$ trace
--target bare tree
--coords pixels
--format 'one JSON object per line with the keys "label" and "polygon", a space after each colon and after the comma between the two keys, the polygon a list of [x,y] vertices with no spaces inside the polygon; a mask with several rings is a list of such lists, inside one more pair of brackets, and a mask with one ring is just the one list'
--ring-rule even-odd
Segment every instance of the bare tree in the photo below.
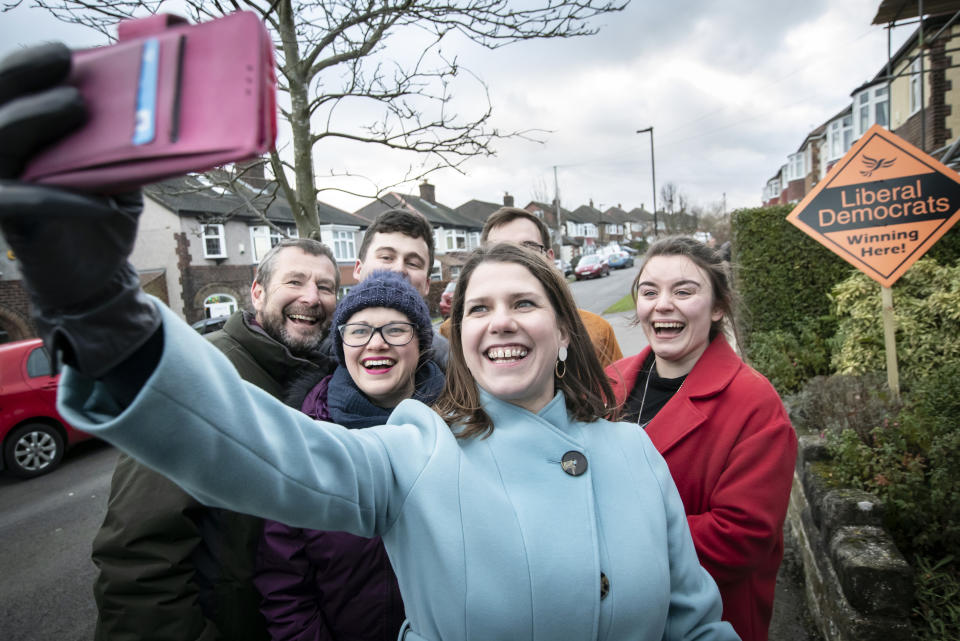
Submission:
{"label": "bare tree", "polygon": [[[280,110],[291,130],[292,162],[275,152],[269,159],[281,193],[289,202],[302,237],[318,230],[315,154],[319,142],[336,139],[372,144],[399,151],[415,152],[419,159],[397,182],[418,179],[442,167],[458,169],[469,158],[493,154],[492,142],[505,137],[536,137],[537,130],[501,132],[491,122],[492,108],[486,85],[441,49],[441,44],[455,33],[491,50],[523,40],[587,36],[596,32],[590,21],[599,15],[622,10],[630,0],[540,0],[540,7],[526,2],[515,8],[506,0],[184,0],[190,18],[203,21],[241,8],[257,12],[273,34],[278,58],[279,86],[290,102]],[[32,0],[31,5],[44,8],[63,21],[85,25],[109,36],[116,21],[160,10],[160,0]],[[452,107],[454,81],[465,76],[474,78],[481,89],[479,109],[463,115]],[[342,114],[371,113],[364,125],[345,124]],[[24,0],[8,0],[3,9],[16,7]],[[330,176],[350,175],[345,170],[331,170]],[[411,38],[417,45],[416,55],[409,55]]]}

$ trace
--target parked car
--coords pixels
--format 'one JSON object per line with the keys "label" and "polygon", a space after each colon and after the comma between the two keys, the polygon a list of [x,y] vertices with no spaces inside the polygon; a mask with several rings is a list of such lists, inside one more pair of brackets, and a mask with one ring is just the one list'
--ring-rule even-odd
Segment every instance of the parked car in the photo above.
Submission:
{"label": "parked car", "polygon": [[451,280],[446,286],[441,295],[438,306],[442,317],[445,319],[449,317],[452,303],[453,292],[454,292],[456,285],[456,280]]}
{"label": "parked car", "polygon": [[555,259],[555,264],[556,268],[564,274],[564,276],[570,276],[573,270],[569,262],[559,259]]}
{"label": "parked car", "polygon": [[581,257],[575,269],[575,276],[576,280],[606,276],[610,274],[610,268],[607,262],[598,255],[592,254]]}
{"label": "parked car", "polygon": [[225,315],[212,318],[206,318],[192,324],[191,327],[201,334],[208,334],[216,331],[222,329],[229,317],[229,315]]}
{"label": "parked car", "polygon": [[0,440],[2,444],[2,468],[11,474],[23,478],[29,478],[48,473],[59,465],[67,448],[92,436],[74,429],[66,423],[56,409],[56,395],[59,373],[52,371],[48,354],[39,338],[0,344]]}
{"label": "parked car", "polygon": [[635,266],[634,265],[634,260],[632,256],[625,252],[615,252],[608,257],[608,263],[611,268],[616,269],[621,269]]}

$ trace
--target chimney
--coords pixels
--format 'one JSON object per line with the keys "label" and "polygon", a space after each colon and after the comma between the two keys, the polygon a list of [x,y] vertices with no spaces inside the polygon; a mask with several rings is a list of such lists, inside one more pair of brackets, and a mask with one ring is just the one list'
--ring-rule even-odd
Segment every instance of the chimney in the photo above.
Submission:
{"label": "chimney", "polygon": [[503,205],[506,207],[514,207],[514,197],[507,192],[505,192],[503,198]]}
{"label": "chimney", "polygon": [[432,204],[436,204],[435,191],[435,186],[425,180],[419,185],[420,197],[421,198]]}

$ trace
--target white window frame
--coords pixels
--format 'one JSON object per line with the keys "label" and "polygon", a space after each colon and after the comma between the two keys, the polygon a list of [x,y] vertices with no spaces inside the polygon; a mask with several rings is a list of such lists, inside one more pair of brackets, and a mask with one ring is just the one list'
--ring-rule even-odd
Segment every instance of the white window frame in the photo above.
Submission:
{"label": "white window frame", "polygon": [[463,229],[451,229],[453,230],[448,230],[446,238],[446,251],[467,251],[467,232]]}
{"label": "white window frame", "polygon": [[[889,128],[890,121],[889,116],[889,111],[888,88],[885,84],[874,88],[872,93],[873,97],[872,103],[873,105],[873,122],[885,127]],[[882,108],[883,118],[879,118]]]}
{"label": "white window frame", "polygon": [[[226,247],[226,242],[224,225],[220,223],[210,223],[208,224],[201,224],[201,241],[203,249],[203,257],[207,259],[227,258]],[[213,253],[209,251],[208,240],[216,240],[219,244],[219,253]],[[216,233],[209,233],[211,229]]]}
{"label": "white window frame", "polygon": [[339,229],[335,227],[331,230],[331,248],[333,251],[335,259],[339,262],[344,262],[355,261],[357,258],[356,235],[355,231],[348,229]]}
{"label": "white window frame", "polygon": [[828,128],[828,155],[827,160],[832,161],[841,158],[852,145],[853,139],[853,121],[852,114],[848,114],[831,122]]}
{"label": "white window frame", "polygon": [[472,251],[474,249],[480,247],[481,243],[481,232],[477,231],[471,231],[468,236],[468,249]]}
{"label": "white window frame", "polygon": [[[213,318],[221,316],[230,315],[237,311],[238,308],[236,298],[231,295],[222,293],[217,293],[206,297],[203,302],[205,318]],[[215,298],[222,299],[215,302],[210,301]]]}
{"label": "white window frame", "polygon": [[804,178],[806,174],[805,167],[805,155],[802,151],[788,156],[788,165],[787,163],[789,177],[788,181],[800,180]]}
{"label": "white window frame", "polygon": [[584,226],[584,238],[598,238],[598,230],[596,225],[592,223],[586,223]]}
{"label": "white window frame", "polygon": [[286,238],[298,238],[298,229],[294,226],[284,226],[283,233],[274,227],[269,225],[253,225],[249,227],[252,259],[254,264],[258,264],[262,258],[260,248],[264,246],[264,240],[269,246],[263,250],[262,254],[264,254],[280,242]]}
{"label": "white window frame", "polygon": [[921,69],[921,57],[918,55],[916,59],[911,63],[910,69],[909,96],[910,116],[916,113],[921,109],[921,84],[922,80]]}
{"label": "white window frame", "polygon": [[441,227],[435,227],[433,230],[435,253],[441,254],[446,253],[445,244],[444,246],[445,239],[445,230]]}
{"label": "white window frame", "polygon": [[[889,127],[889,112],[887,102],[887,85],[879,85],[865,90],[854,96],[855,134],[856,138],[861,137],[872,125],[877,123],[885,127]],[[883,112],[884,118],[877,117]]]}
{"label": "white window frame", "polygon": [[442,266],[439,260],[435,259],[432,266],[429,277],[429,281],[438,281],[442,280]]}

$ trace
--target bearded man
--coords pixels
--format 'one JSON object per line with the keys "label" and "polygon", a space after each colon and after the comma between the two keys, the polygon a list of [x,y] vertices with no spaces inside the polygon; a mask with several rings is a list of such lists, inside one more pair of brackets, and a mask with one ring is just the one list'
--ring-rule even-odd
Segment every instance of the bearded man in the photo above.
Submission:
{"label": "bearded man", "polygon": [[[261,518],[204,506],[164,477],[121,454],[113,476],[107,514],[93,544],[93,560],[100,570],[93,589],[99,612],[95,636],[96,641],[195,640],[268,641],[269,636],[259,609],[260,596],[252,581],[254,556],[262,530]],[[310,239],[290,239],[278,243],[261,259],[250,292],[253,310],[232,314],[222,329],[209,335],[209,340],[220,349],[244,379],[279,398],[292,378],[313,371],[318,378],[332,371],[335,364],[320,349],[335,309],[341,274],[329,247]],[[210,460],[210,473],[235,476],[238,492],[243,492],[244,470],[217,469],[215,460]]]}

